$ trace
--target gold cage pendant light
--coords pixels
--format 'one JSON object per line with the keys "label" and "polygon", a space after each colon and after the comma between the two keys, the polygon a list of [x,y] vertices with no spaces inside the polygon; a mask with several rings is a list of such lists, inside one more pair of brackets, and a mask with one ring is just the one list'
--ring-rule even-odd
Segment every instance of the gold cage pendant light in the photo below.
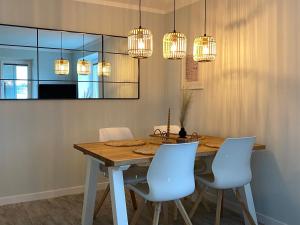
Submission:
{"label": "gold cage pendant light", "polygon": [[82,52],[83,54],[83,58],[78,60],[77,65],[77,74],[80,75],[89,75],[91,72],[91,63],[87,60],[85,60],[85,54],[84,43],[85,45],[84,40],[84,33],[83,36],[83,48]]}
{"label": "gold cage pendant light", "polygon": [[142,29],[141,22],[141,0],[139,0],[139,28],[136,28],[130,31],[128,35],[128,53],[130,57],[141,59],[151,57],[153,52],[153,37],[152,33],[149,29],[143,28]]}
{"label": "gold cage pendant light", "polygon": [[55,60],[54,65],[55,74],[58,75],[60,75],[65,76],[69,74],[69,69],[70,67],[69,60],[63,58],[63,49],[62,40],[63,42],[62,37],[62,31],[61,34],[61,55],[60,59]]}
{"label": "gold cage pendant light", "polygon": [[[105,76],[107,77],[111,75],[111,63],[107,62],[106,60],[105,62],[103,49],[104,47],[104,38],[102,34],[102,44],[101,42],[102,48],[102,61],[98,62],[97,68],[98,72],[98,76]],[[99,54],[100,56],[100,51]]]}
{"label": "gold cage pendant light", "polygon": [[210,62],[215,60],[216,58],[216,41],[214,37],[206,35],[206,0],[205,1],[205,16],[204,27],[205,33],[204,31],[204,36],[196,37],[194,41],[193,50],[193,57],[194,61],[201,62]]}
{"label": "gold cage pendant light", "polygon": [[176,25],[175,27],[176,22],[175,11],[176,11],[175,6],[175,0],[174,1],[174,18],[173,16],[174,22],[174,31],[165,34],[163,40],[163,57],[166,59],[181,59],[185,57],[186,55],[186,51],[187,41],[186,37],[183,33],[177,32],[176,31]]}

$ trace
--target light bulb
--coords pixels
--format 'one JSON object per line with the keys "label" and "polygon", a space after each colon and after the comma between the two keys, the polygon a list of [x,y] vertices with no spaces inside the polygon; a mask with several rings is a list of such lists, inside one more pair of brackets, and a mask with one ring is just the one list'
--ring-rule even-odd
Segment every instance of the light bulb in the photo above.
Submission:
{"label": "light bulb", "polygon": [[138,41],[138,49],[145,49],[145,44],[142,38],[139,38]]}
{"label": "light bulb", "polygon": [[172,52],[174,52],[178,49],[177,48],[176,42],[172,42],[171,49]]}
{"label": "light bulb", "polygon": [[208,55],[209,54],[209,50],[208,46],[203,46],[203,55]]}

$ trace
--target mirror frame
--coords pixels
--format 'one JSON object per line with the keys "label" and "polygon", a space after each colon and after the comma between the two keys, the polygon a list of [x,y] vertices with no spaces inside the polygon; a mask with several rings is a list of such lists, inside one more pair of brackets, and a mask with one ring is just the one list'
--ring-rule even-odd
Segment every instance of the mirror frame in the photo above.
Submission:
{"label": "mirror frame", "polygon": [[[54,100],[136,100],[140,99],[140,59],[133,59],[137,61],[137,82],[116,81],[112,82],[113,81],[104,82],[103,79],[98,83],[102,83],[102,93],[103,97],[99,98],[78,98],[78,92],[77,94],[77,98],[67,99],[69,98],[55,99],[57,98],[49,99],[30,98],[26,99],[0,99],[0,101],[21,101]],[[40,49],[53,49],[57,50],[61,48],[43,47],[39,46],[39,30],[49,31],[64,32],[86,35],[96,35],[102,38],[102,41],[104,36],[118,38],[127,39],[127,36],[114,35],[110,34],[96,33],[84,32],[68,30],[64,30],[49,28],[45,28],[28,26],[5,24],[0,23],[0,26],[13,27],[31,29],[36,30],[36,46],[21,45],[15,44],[4,44],[0,43],[0,46],[17,47],[21,47],[34,48],[36,49],[37,65],[36,64],[37,70],[37,79],[28,79],[28,81],[36,82],[45,81],[40,79],[39,75],[40,71],[39,55]],[[116,98],[109,98],[105,97],[104,92],[104,83],[112,83],[117,84],[115,83],[136,84],[137,86],[137,97],[133,97],[131,98],[127,97],[121,98],[120,97]],[[110,51],[104,51],[103,42],[102,43],[102,54],[104,53],[122,55],[126,55],[130,57],[127,52],[125,53]],[[0,77],[0,81],[7,80]],[[70,49],[63,49],[64,50],[72,50]],[[54,79],[53,81],[58,81]],[[78,83],[78,81],[75,82]],[[51,81],[53,80],[48,80]]]}

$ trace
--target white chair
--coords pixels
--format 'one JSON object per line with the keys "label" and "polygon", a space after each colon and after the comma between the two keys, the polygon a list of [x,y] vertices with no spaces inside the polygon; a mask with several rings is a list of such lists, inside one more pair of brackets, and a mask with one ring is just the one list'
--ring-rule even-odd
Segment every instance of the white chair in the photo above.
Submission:
{"label": "white chair", "polygon": [[132,218],[131,225],[135,225],[145,205],[149,201],[155,203],[155,210],[154,214],[153,225],[158,225],[162,202],[170,201],[174,201],[187,225],[191,225],[192,224],[180,200],[181,199],[193,193],[195,189],[194,165],[198,142],[191,142],[193,143],[173,144],[165,144],[160,146],[150,165],[147,175],[147,183],[143,183],[135,185],[130,184],[126,186],[146,200],[140,204],[138,209]]}
{"label": "white chair", "polygon": [[[176,125],[170,125],[170,133],[174,134],[178,134],[180,130],[180,127]],[[158,129],[162,132],[167,132],[167,125],[160,125],[158,126],[154,126],[153,132],[154,130],[154,132]]]}
{"label": "white chair", "polygon": [[[129,128],[125,127],[116,127],[114,128],[105,128],[99,129],[99,141],[102,142],[116,140],[127,140],[135,138]],[[144,182],[146,181],[147,167],[142,167],[134,166],[123,172],[125,173],[124,174],[124,181],[125,185],[128,184],[135,184],[140,182]],[[94,212],[94,218],[96,217],[100,210],[106,198],[110,191],[110,187],[108,184],[104,192],[96,206]],[[136,211],[137,207],[137,206],[134,192],[130,191],[131,200],[132,200],[133,207]],[[100,171],[104,173],[106,177],[108,173],[107,168],[100,164]]]}
{"label": "white chair", "polygon": [[220,219],[223,195],[225,189],[233,189],[234,192],[237,199],[241,205],[242,209],[248,220],[251,225],[256,225],[249,211],[242,200],[241,195],[238,189],[250,183],[252,178],[251,167],[250,163],[253,146],[255,142],[255,137],[245,137],[241,138],[230,138],[226,139],[218,152],[215,157],[212,164],[212,174],[196,176],[196,178],[204,187],[189,214],[190,219],[194,215],[202,198],[205,193],[207,187],[217,189],[217,205],[215,225],[220,225]]}

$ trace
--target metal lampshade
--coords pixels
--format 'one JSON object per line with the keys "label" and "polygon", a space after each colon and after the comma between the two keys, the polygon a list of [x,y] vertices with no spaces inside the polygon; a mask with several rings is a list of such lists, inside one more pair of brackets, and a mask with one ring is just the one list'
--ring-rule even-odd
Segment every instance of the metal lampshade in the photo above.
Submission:
{"label": "metal lampshade", "polygon": [[62,58],[60,59],[55,60],[54,66],[55,68],[55,74],[60,75],[68,75],[69,73],[69,61],[65,59]]}
{"label": "metal lampshade", "polygon": [[183,33],[175,32],[171,32],[166,34],[165,33],[163,40],[163,57],[166,59],[181,59],[185,57],[186,55],[186,49],[187,43],[186,45],[187,40],[185,35]]}
{"label": "metal lampshade", "polygon": [[207,62],[214,61],[216,57],[216,42],[214,38],[210,36],[199,36],[201,37],[197,37],[194,41],[193,50],[193,57],[194,61],[201,62]]}
{"label": "metal lampshade", "polygon": [[128,53],[131,57],[140,59],[145,58],[152,56],[153,50],[153,36],[150,30],[143,28],[137,28],[130,31],[128,37]]}

